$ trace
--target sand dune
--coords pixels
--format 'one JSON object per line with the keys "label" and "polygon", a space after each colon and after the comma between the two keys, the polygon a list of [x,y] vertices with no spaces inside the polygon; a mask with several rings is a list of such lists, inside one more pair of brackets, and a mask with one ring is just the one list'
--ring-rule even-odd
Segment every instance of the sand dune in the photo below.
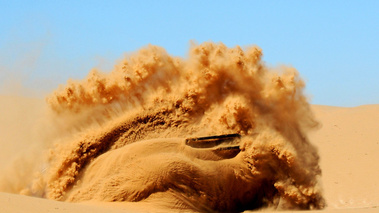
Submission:
{"label": "sand dune", "polygon": [[313,142],[319,147],[319,151],[321,158],[321,165],[323,172],[322,177],[326,199],[328,203],[329,208],[339,208],[378,207],[379,203],[379,169],[378,165],[379,159],[379,105],[366,105],[352,108],[344,108],[324,106],[313,106],[316,117],[322,122],[322,128],[310,135]]}

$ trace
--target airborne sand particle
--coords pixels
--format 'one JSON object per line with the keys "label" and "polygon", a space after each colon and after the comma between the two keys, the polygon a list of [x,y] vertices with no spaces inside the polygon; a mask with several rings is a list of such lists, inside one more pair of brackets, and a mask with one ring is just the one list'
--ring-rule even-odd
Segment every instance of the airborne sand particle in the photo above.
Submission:
{"label": "airborne sand particle", "polygon": [[[55,121],[65,123],[68,131],[76,130],[79,134],[58,144],[52,149],[46,170],[35,180],[35,184],[25,189],[24,192],[58,200],[75,202],[91,200],[106,201],[124,201],[171,200],[177,207],[204,211],[240,211],[268,206],[279,206],[286,209],[319,209],[325,206],[318,180],[321,174],[317,149],[308,141],[306,131],[318,125],[314,119],[303,91],[305,85],[294,68],[282,67],[273,71],[261,61],[262,53],[258,47],[251,47],[244,50],[239,47],[229,48],[222,44],[205,43],[191,47],[188,59],[175,58],[167,54],[164,49],[151,45],[128,57],[109,74],[93,71],[83,81],[72,81],[52,94],[47,99]],[[233,158],[223,159],[206,149],[198,149],[184,145],[184,138],[191,137],[226,134],[237,133],[243,135],[240,144],[242,151]]]}

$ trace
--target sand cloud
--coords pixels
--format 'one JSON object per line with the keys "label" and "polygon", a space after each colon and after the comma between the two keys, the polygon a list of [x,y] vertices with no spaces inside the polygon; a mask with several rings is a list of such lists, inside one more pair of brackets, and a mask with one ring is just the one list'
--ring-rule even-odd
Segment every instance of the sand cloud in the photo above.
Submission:
{"label": "sand cloud", "polygon": [[[83,81],[70,81],[47,97],[51,122],[60,138],[50,141],[50,153],[44,167],[32,183],[23,189],[22,193],[64,201],[76,202],[92,200],[103,201],[164,202],[178,209],[192,209],[200,211],[240,211],[268,206],[287,209],[319,209],[325,206],[319,183],[321,172],[317,150],[308,140],[307,131],[317,126],[303,91],[305,85],[295,68],[288,67],[270,68],[262,61],[262,50],[257,47],[242,48],[238,47],[230,48],[221,43],[204,43],[190,47],[189,57],[185,59],[171,56],[163,48],[150,45],[126,58],[108,74],[93,69]],[[184,138],[237,133],[243,136],[233,145],[239,145],[241,150],[236,156],[228,157],[217,155],[212,148],[196,148],[185,145]]]}

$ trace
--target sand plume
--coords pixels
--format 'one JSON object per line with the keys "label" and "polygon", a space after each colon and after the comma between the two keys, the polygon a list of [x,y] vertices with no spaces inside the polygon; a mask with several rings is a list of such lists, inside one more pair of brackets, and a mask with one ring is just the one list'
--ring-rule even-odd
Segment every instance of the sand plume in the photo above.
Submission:
{"label": "sand plume", "polygon": [[[39,187],[30,187],[26,190],[31,194],[39,194],[50,199],[77,202],[85,200],[151,202],[159,200],[172,200],[174,208],[204,211],[240,211],[270,206],[288,209],[317,209],[325,207],[318,181],[321,174],[317,150],[308,140],[306,131],[317,126],[303,91],[305,85],[294,68],[287,67],[269,68],[262,61],[262,51],[257,46],[244,49],[239,47],[229,48],[221,43],[204,43],[191,46],[188,59],[172,57],[162,48],[150,45],[126,58],[109,73],[92,70],[86,79],[79,81],[70,81],[47,98],[54,119],[58,122],[66,122],[67,131],[76,130],[75,137],[61,141],[51,150],[47,168],[36,181]],[[238,133],[243,136],[239,144],[242,150],[236,157],[225,159],[216,155],[209,149],[197,149],[184,145],[184,138],[190,137],[225,134]]]}

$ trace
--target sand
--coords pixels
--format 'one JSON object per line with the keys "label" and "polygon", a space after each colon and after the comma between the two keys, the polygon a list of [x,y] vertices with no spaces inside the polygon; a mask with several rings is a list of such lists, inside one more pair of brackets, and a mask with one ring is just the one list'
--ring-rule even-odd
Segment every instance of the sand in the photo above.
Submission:
{"label": "sand", "polygon": [[328,203],[328,208],[366,208],[374,207],[378,208],[379,200],[379,185],[378,181],[379,175],[379,168],[377,162],[379,162],[379,105],[366,105],[353,108],[345,108],[325,106],[313,106],[316,116],[322,123],[322,128],[311,134],[311,139],[319,148],[321,159],[321,165],[323,172],[322,177],[325,197]]}
{"label": "sand", "polygon": [[[321,156],[322,182],[327,205],[323,212],[379,212],[379,186],[378,182],[379,176],[379,171],[377,165],[379,161],[379,137],[377,131],[379,128],[379,105],[368,105],[350,108],[314,105],[312,109],[315,113],[317,119],[322,123],[322,127],[310,134],[311,140],[317,147]],[[75,212],[146,212],[150,210],[155,211],[147,206],[129,205],[106,203],[87,203],[81,204],[61,202],[21,195],[4,193],[0,193],[0,212]],[[8,156],[9,150],[11,146],[6,149],[1,149],[1,157]],[[9,101],[7,97],[0,97],[3,104],[5,100]],[[1,116],[8,115],[1,110]],[[37,100],[29,100],[31,104]]]}
{"label": "sand", "polygon": [[[259,47],[229,48],[221,43],[204,43],[192,46],[187,59],[170,56],[163,48],[151,45],[125,58],[108,74],[93,69],[85,79],[77,81],[72,80],[51,93],[45,100],[10,96],[1,98],[1,138],[0,190],[7,208],[23,208],[19,211],[31,211],[33,203],[45,203],[47,211],[71,208],[70,212],[83,211],[78,209],[94,208],[98,211],[121,211],[180,211],[197,212],[222,211],[227,212],[253,209],[276,210],[293,210],[322,209],[326,211],[353,209],[372,211],[378,207],[377,163],[378,139],[375,132],[378,128],[378,105],[347,108],[309,105],[307,97],[304,93],[305,84],[296,69],[289,67],[269,67],[262,60],[262,51]],[[235,140],[209,147],[192,147],[185,143],[185,138],[236,133],[242,137]],[[239,149],[229,149],[230,145]],[[19,202],[26,205],[15,205]]]}

